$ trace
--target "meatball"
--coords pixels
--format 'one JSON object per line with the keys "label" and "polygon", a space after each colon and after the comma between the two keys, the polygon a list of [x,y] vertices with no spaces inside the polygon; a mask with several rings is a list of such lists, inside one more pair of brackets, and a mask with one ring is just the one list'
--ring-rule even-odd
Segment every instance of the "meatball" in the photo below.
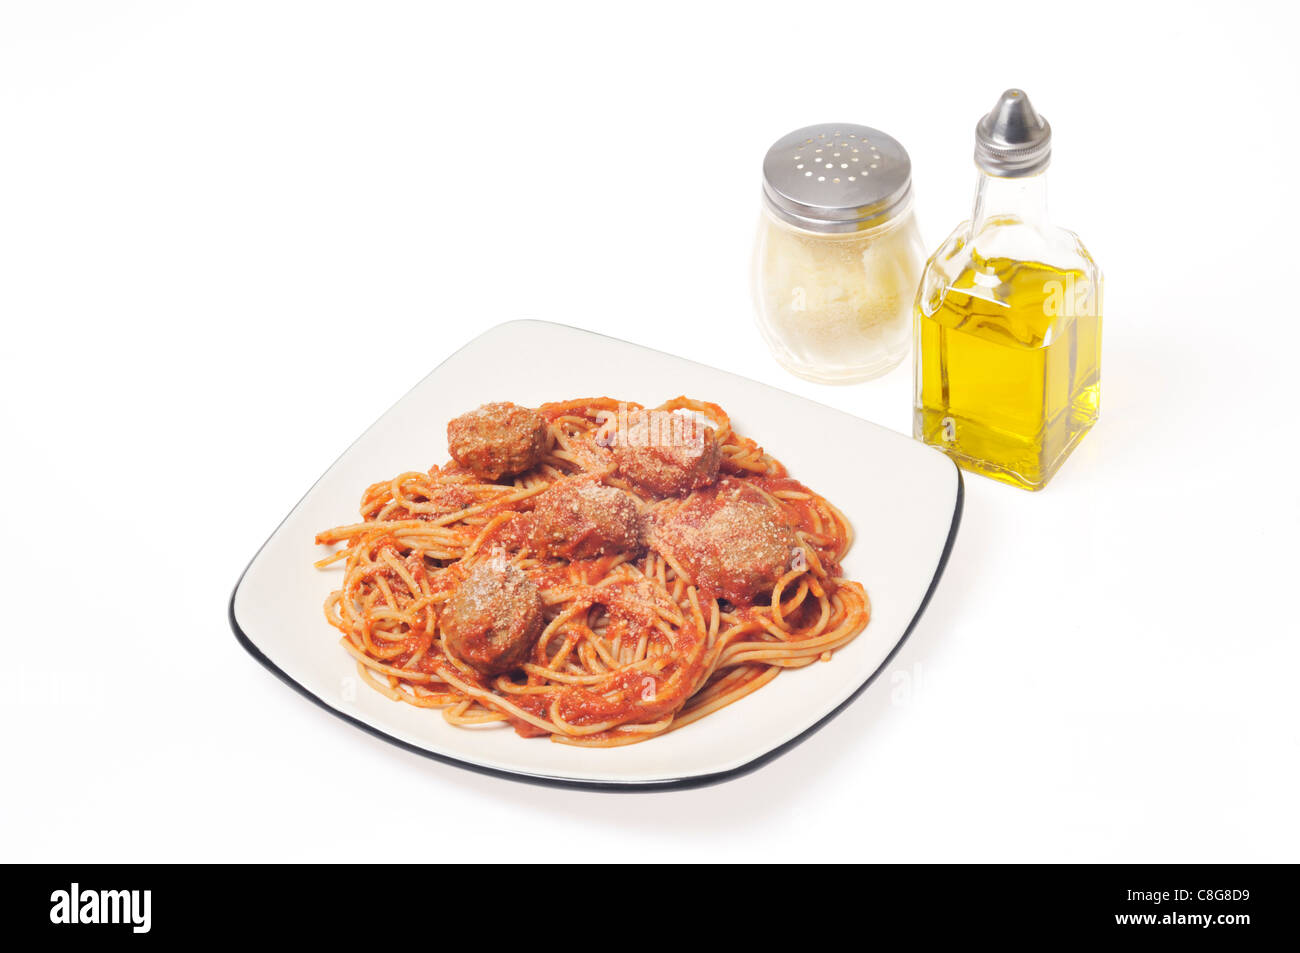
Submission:
{"label": "meatball", "polygon": [[494,480],[530,469],[540,461],[545,450],[548,427],[545,418],[537,411],[507,402],[486,404],[448,422],[447,431],[450,454],[457,463],[485,479]]}
{"label": "meatball", "polygon": [[671,555],[705,593],[727,599],[734,604],[751,604],[759,594],[770,590],[791,567],[799,546],[799,540],[778,506],[759,490],[738,480],[726,479],[716,486],[658,511],[651,530],[651,543]]}
{"label": "meatball", "polygon": [[[615,445],[613,451],[618,467],[618,472],[638,488],[660,496],[683,495],[713,483],[717,478],[722,457],[721,445],[713,428],[697,423],[686,435],[675,429],[665,436],[662,426],[656,427],[651,415],[647,446],[637,446],[621,443]],[[629,420],[629,431],[638,426],[644,427],[645,416],[635,413]]]}
{"label": "meatball", "polygon": [[517,567],[493,559],[479,564],[453,592],[442,613],[440,623],[448,648],[459,658],[485,676],[495,676],[518,668],[529,656],[544,628],[543,605],[538,587]]}
{"label": "meatball", "polygon": [[535,549],[546,554],[572,560],[636,552],[642,548],[641,518],[636,500],[626,492],[590,479],[578,478],[561,481],[539,495],[534,512],[531,542]]}

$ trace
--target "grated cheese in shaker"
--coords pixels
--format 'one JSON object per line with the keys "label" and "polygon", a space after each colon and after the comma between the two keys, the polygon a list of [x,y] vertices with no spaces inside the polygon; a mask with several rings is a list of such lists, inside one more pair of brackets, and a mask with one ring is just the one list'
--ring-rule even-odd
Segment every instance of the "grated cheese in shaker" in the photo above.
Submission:
{"label": "grated cheese in shaker", "polygon": [[847,124],[830,124],[799,129],[773,144],[764,162],[763,203],[755,255],[754,282],[758,325],[776,360],[795,375],[821,383],[849,383],[874,378],[896,367],[910,350],[912,305],[924,254],[912,209],[910,159],[900,143],[875,129]]}

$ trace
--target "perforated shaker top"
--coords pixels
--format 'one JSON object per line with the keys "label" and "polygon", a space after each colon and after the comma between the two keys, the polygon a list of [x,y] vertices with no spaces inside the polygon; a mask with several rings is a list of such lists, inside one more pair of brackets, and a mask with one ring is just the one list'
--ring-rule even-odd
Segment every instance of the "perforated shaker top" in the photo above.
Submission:
{"label": "perforated shaker top", "polygon": [[911,160],[901,143],[883,132],[864,126],[838,123],[804,127],[781,138],[769,150],[764,161],[764,194],[769,207],[778,217],[801,228],[819,232],[850,232],[876,226],[897,214],[911,197]]}

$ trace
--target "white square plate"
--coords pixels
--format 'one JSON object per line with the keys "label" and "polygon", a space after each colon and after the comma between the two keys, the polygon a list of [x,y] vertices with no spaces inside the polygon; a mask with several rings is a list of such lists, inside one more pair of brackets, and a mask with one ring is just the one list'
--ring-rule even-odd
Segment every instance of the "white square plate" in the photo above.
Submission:
{"label": "white square plate", "polygon": [[[692,786],[725,780],[755,768],[792,747],[852,701],[883,668],[915,624],[938,582],[957,530],[963,499],[961,474],[947,457],[897,433],[751,380],[615,339],[551,323],[518,320],[490,330],[447,359],[367,430],[311,488],[252,559],[231,596],[230,622],[242,645],[267,668],[327,710],[408,750],[474,770],[524,780],[605,789]],[[866,585],[874,615],[865,631],[828,662],[782,673],[775,681],[725,709],[686,727],[640,744],[610,748],[584,748],[519,737],[506,726],[469,730],[448,725],[438,712],[394,702],[358,682],[353,662],[323,617],[322,604],[341,576],[341,568],[319,571],[311,564],[328,550],[313,543],[317,531],[355,519],[362,491],[374,481],[448,460],[444,424],[456,415],[490,401],[507,400],[532,407],[553,400],[607,395],[652,406],[680,394],[718,403],[731,415],[736,431],[752,438],[787,465],[791,475],[827,497],[844,512],[856,530],[856,541],[843,566],[846,575]],[[559,377],[536,357],[561,354],[572,373]]]}

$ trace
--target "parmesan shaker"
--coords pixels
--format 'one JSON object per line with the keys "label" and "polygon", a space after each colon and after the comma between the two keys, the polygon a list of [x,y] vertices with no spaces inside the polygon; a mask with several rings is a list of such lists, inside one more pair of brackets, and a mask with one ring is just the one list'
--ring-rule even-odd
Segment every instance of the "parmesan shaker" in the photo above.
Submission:
{"label": "parmesan shaker", "polygon": [[754,290],[757,324],[775,359],[794,375],[820,383],[852,383],[877,377],[896,367],[909,352],[912,338],[912,305],[925,254],[913,213],[910,158],[900,142],[873,128],[849,124],[827,124],[800,128],[777,141],[767,152],[763,167],[763,200],[754,259]]}

